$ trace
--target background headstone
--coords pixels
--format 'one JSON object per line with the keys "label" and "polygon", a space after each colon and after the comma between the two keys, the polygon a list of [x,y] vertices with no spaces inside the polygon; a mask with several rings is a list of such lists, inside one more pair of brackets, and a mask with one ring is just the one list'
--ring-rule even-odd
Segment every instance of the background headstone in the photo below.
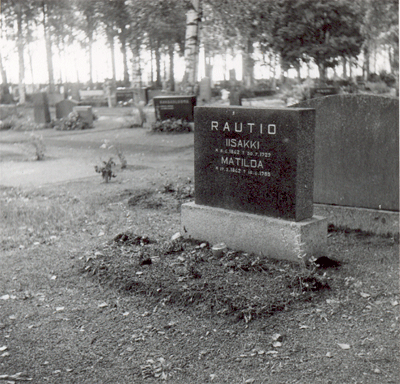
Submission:
{"label": "background headstone", "polygon": [[193,111],[196,104],[196,97],[192,95],[190,96],[158,96],[154,97],[154,105],[155,109],[156,119],[161,121],[173,118],[178,119],[184,119],[191,122],[193,121]]}
{"label": "background headstone", "polygon": [[93,125],[93,117],[92,106],[75,106],[73,109],[73,111],[77,112],[84,122],[88,123],[89,127],[92,127]]}
{"label": "background headstone", "polygon": [[196,204],[270,216],[299,221],[313,217],[313,180],[315,111],[308,109],[276,109],[195,107],[195,175],[196,189],[195,200]]}
{"label": "background headstone", "polygon": [[50,123],[51,119],[50,115],[49,106],[47,95],[46,93],[38,93],[33,95],[34,117],[34,119],[37,124],[43,124]]}
{"label": "background headstone", "polygon": [[202,77],[200,84],[200,88],[199,99],[201,103],[206,103],[210,102],[212,94],[211,89],[211,79],[208,77],[204,77],[203,79]]}
{"label": "background headstone", "polygon": [[306,101],[299,103],[294,107],[311,108],[316,109],[314,187],[314,203],[395,211],[399,211],[399,99],[370,95],[335,95]]}
{"label": "background headstone", "polygon": [[72,100],[66,99],[64,99],[56,104],[55,106],[56,112],[56,118],[59,119],[67,117],[72,112],[74,107],[78,105],[78,102]]}

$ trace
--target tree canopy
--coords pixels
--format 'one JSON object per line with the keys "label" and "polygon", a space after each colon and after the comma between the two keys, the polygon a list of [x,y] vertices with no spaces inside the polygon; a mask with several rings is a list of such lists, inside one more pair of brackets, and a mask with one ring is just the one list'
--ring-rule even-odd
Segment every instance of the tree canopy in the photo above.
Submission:
{"label": "tree canopy", "polygon": [[[305,63],[313,63],[318,66],[321,78],[325,78],[326,68],[335,68],[342,61],[358,59],[362,52],[366,76],[370,73],[369,64],[371,55],[379,50],[388,52],[392,72],[398,76],[398,18],[399,4],[397,0],[248,0],[199,0],[202,5],[202,28],[200,37],[205,53],[207,66],[211,66],[213,55],[229,53],[241,53],[243,60],[243,78],[246,85],[252,86],[254,78],[255,52],[280,58],[281,69],[298,68]],[[105,36],[108,44],[113,70],[112,76],[115,80],[115,66],[114,47],[119,46],[123,56],[123,82],[128,86],[133,76],[141,76],[144,51],[151,52],[154,63],[155,83],[161,86],[161,78],[167,76],[172,90],[174,82],[174,56],[183,54],[185,44],[186,14],[194,5],[188,0],[2,0],[1,7],[3,37],[15,42],[19,59],[21,92],[23,92],[26,48],[30,46],[35,29],[42,27],[46,36],[47,60],[50,86],[53,82],[52,57],[56,52],[66,60],[65,50],[75,41],[79,41],[87,51],[91,84],[93,67],[92,46],[98,37]],[[1,64],[3,80],[7,68],[2,57]],[[169,70],[162,73],[161,59]]]}

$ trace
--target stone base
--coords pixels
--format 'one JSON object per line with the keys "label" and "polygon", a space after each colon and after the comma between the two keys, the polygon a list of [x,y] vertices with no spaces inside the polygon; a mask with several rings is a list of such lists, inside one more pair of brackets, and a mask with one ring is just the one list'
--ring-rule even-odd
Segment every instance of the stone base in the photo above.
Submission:
{"label": "stone base", "polygon": [[329,223],[339,228],[346,228],[371,232],[378,235],[389,235],[394,236],[399,234],[399,212],[350,207],[319,204],[314,204],[314,213],[326,217]]}
{"label": "stone base", "polygon": [[245,213],[195,204],[196,203],[186,203],[181,206],[181,234],[185,237],[209,242],[211,245],[222,242],[226,244],[228,248],[249,253],[254,253],[277,259],[283,259],[298,262],[300,256],[306,255],[307,258],[313,256],[317,257],[323,254],[326,248],[327,240],[327,222],[325,218],[315,216],[310,219],[296,222],[259,215]]}

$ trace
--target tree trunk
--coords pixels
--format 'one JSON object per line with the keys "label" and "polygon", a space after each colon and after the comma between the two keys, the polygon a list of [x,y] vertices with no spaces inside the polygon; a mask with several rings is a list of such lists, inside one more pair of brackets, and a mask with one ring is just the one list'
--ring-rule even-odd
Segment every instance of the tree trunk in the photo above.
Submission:
{"label": "tree trunk", "polygon": [[43,16],[43,25],[45,42],[46,48],[47,66],[48,70],[49,86],[49,93],[54,93],[54,73],[53,69],[52,52],[52,46],[46,19],[47,17],[47,6],[45,0],[42,4]]}
{"label": "tree trunk", "polygon": [[140,53],[139,42],[135,41],[133,45],[131,45],[131,47],[133,58],[133,69],[132,82],[134,83],[134,87],[138,85],[141,89],[142,87],[142,77],[141,62]]}
{"label": "tree trunk", "polygon": [[363,65],[364,72],[364,76],[363,76],[365,80],[368,80],[370,76],[370,56],[369,47],[365,46],[363,50],[364,56],[364,67]]}
{"label": "tree trunk", "polygon": [[127,52],[126,45],[125,32],[124,30],[120,36],[121,50],[123,57],[123,64],[124,72],[123,79],[124,85],[128,87],[129,85],[129,75],[127,61]]}
{"label": "tree trunk", "polygon": [[352,60],[350,57],[349,64],[349,76],[351,80],[353,76],[352,71]]}
{"label": "tree trunk", "polygon": [[173,44],[170,44],[169,47],[169,90],[173,92],[174,90],[175,92],[175,88],[174,69],[174,48]]}
{"label": "tree trunk", "polygon": [[150,46],[151,62],[150,61],[151,67],[151,76],[150,80],[152,87],[154,84],[154,60],[153,47],[151,39],[150,41]]}
{"label": "tree trunk", "polygon": [[19,65],[19,87],[18,85],[19,93],[19,103],[24,104],[26,99],[25,90],[25,74],[24,51],[24,45],[22,19],[22,13],[21,4],[22,3],[18,2],[17,9],[17,24],[18,28],[17,43],[18,47]]}
{"label": "tree trunk", "polygon": [[161,75],[161,59],[159,42],[157,41],[155,52],[156,66],[156,87],[160,87],[162,86]]}
{"label": "tree trunk", "polygon": [[201,7],[200,0],[198,0],[193,2],[194,8],[188,11],[186,15],[186,24],[185,47],[185,51],[184,55],[185,59],[185,72],[182,84],[183,92],[188,93],[194,93],[197,80],[198,68],[199,46],[199,33],[201,17]]}
{"label": "tree trunk", "polygon": [[89,59],[89,85],[92,89],[93,83],[93,55],[92,51],[93,39],[93,33],[92,31],[88,37],[89,41],[88,47]]}
{"label": "tree trunk", "polygon": [[323,82],[326,80],[326,67],[321,63],[317,63],[318,66],[319,76],[320,81]]}
{"label": "tree trunk", "polygon": [[343,78],[346,79],[347,79],[347,60],[345,56],[342,57],[343,74]]}
{"label": "tree trunk", "polygon": [[298,81],[299,80],[301,80],[301,67],[299,63],[297,63],[295,67],[295,68],[297,72]]}
{"label": "tree trunk", "polygon": [[252,41],[249,38],[246,43],[246,47],[245,50],[243,54],[243,79],[245,87],[250,88],[254,85],[254,60],[252,56],[254,50]]}
{"label": "tree trunk", "polygon": [[[276,88],[276,65],[277,59],[275,54],[273,53],[271,53],[271,58],[272,76],[272,85],[271,85],[273,90],[277,89]],[[273,63],[272,61],[273,58]]]}
{"label": "tree trunk", "polygon": [[0,69],[2,82],[3,86],[7,86],[8,84],[6,72],[3,65],[3,61],[2,56],[0,51]]}
{"label": "tree trunk", "polygon": [[114,37],[112,33],[110,31],[108,34],[108,41],[110,49],[111,55],[111,61],[112,77],[112,81],[114,85],[116,82],[116,76],[115,57],[115,50]]}

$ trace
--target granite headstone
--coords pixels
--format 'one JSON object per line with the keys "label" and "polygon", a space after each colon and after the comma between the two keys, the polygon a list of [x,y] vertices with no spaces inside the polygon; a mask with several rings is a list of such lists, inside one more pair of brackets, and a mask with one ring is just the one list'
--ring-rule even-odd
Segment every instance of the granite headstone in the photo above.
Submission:
{"label": "granite headstone", "polygon": [[239,107],[195,107],[195,204],[204,205],[298,221],[313,217],[313,180],[315,111],[311,109],[262,109]]}
{"label": "granite headstone", "polygon": [[313,99],[299,103],[294,107],[307,108],[312,108],[316,110],[314,186],[314,203],[394,211],[399,211],[399,99],[372,95],[355,95],[339,95]]}
{"label": "granite headstone", "polygon": [[34,95],[33,95],[34,117],[35,122],[38,124],[45,124],[50,122],[51,120],[49,107],[48,98],[46,93],[38,93]]}
{"label": "granite headstone", "polygon": [[196,104],[196,97],[192,95],[190,96],[158,96],[154,97],[154,103],[155,109],[156,119],[161,121],[173,118],[178,119],[184,119],[191,122],[193,121],[193,111]]}
{"label": "granite headstone", "polygon": [[56,104],[55,106],[56,112],[56,118],[59,119],[67,117],[72,112],[74,107],[78,105],[78,102],[72,100],[66,99],[64,99]]}

